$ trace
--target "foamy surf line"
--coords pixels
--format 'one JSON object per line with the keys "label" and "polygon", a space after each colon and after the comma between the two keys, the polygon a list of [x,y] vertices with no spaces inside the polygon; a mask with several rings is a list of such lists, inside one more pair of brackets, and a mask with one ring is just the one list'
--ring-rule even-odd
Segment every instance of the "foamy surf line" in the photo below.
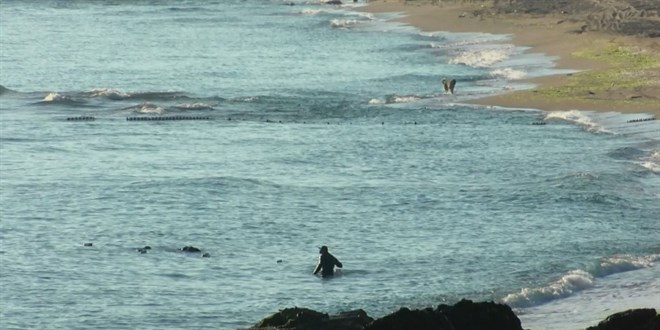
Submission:
{"label": "foamy surf line", "polygon": [[601,112],[591,111],[569,110],[571,111],[554,111],[545,113],[545,121],[559,120],[571,122],[578,125],[591,132],[611,134],[627,136],[645,139],[651,143],[645,145],[642,155],[629,160],[647,170],[660,175],[660,134],[660,121],[651,114],[638,113]]}
{"label": "foamy surf line", "polygon": [[541,305],[525,308],[517,308],[516,313],[520,318],[524,328],[535,329],[583,329],[596,324],[613,313],[638,308],[660,308],[660,267],[656,266],[637,269],[632,271],[612,274],[606,277],[600,278],[588,289],[581,291],[566,298],[552,301]]}
{"label": "foamy surf line", "polygon": [[524,308],[536,306],[560,299],[569,297],[582,291],[593,288],[598,280],[611,275],[647,268],[658,267],[654,265],[660,258],[660,254],[652,254],[643,256],[625,255],[617,255],[604,258],[586,269],[577,269],[571,270],[561,276],[557,279],[543,286],[523,288],[520,291],[508,294],[502,300],[502,302],[514,308]]}

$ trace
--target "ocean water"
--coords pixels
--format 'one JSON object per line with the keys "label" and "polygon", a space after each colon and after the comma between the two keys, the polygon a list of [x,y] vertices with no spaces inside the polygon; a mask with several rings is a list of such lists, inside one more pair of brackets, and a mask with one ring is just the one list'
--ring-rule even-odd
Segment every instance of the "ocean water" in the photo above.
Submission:
{"label": "ocean water", "polygon": [[[0,15],[0,329],[214,328],[231,329],[246,327],[283,307],[302,306],[329,313],[361,308],[376,318],[404,306],[423,307],[467,299],[502,301],[514,307],[528,329],[573,329],[589,325],[610,313],[633,307],[660,307],[660,129],[658,121],[635,121],[652,115],[574,111],[546,113],[532,109],[508,109],[463,104],[471,98],[530,86],[519,79],[557,72],[551,58],[507,43],[508,35],[428,33],[388,21],[398,13],[374,15],[357,11],[361,3],[335,7],[312,2],[264,0],[190,1],[1,1]],[[311,274],[323,244],[345,264],[338,276],[327,281]],[[441,91],[440,81],[447,78],[459,81],[454,96]],[[178,251],[189,244],[199,248],[212,257]],[[144,255],[135,250],[147,245],[153,248]]]}

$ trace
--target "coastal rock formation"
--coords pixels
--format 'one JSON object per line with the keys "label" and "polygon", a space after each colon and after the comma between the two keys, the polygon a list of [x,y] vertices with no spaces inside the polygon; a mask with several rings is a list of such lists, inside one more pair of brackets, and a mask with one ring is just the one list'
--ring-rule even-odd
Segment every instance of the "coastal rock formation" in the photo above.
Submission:
{"label": "coastal rock formation", "polygon": [[366,327],[365,330],[385,330],[408,329],[427,329],[450,330],[454,330],[456,329],[443,313],[439,313],[431,308],[420,310],[411,310],[407,308],[401,308],[400,310],[376,320]]}
{"label": "coastal rock formation", "polygon": [[[571,19],[585,22],[581,32],[590,31],[607,31],[630,35],[640,35],[650,37],[660,37],[660,10],[657,0],[601,0],[597,1],[589,0],[556,1],[534,0],[494,0],[491,10],[500,13],[523,13],[536,15],[559,14]],[[487,14],[488,8],[481,10],[483,15]]]}
{"label": "coastal rock formation", "polygon": [[597,325],[592,327],[587,328],[587,330],[655,330],[660,329],[660,315],[658,315],[655,309],[649,308],[644,309],[633,309],[611,315]]}
{"label": "coastal rock formation", "polygon": [[522,330],[520,319],[514,313],[509,306],[492,302],[484,302],[476,303],[469,300],[462,300],[453,306],[447,305],[442,305],[438,306],[437,311],[447,316],[450,321],[456,330],[465,329],[478,330],[497,329],[506,330],[511,329]]}
{"label": "coastal rock formation", "polygon": [[[430,308],[415,310],[404,308],[375,320],[368,316],[362,309],[330,315],[309,309],[296,307],[284,309],[263,319],[253,326],[245,330],[267,329],[298,330],[399,330],[404,329],[427,330],[522,330],[521,322],[508,305],[491,302],[473,302],[469,300],[462,300],[454,305],[439,305],[436,309]],[[660,330],[660,315],[653,308],[629,310],[611,315],[596,326],[589,327],[585,330]]]}
{"label": "coastal rock formation", "polygon": [[308,309],[295,307],[282,310],[265,318],[249,329],[259,329],[320,330],[324,329],[341,330],[392,330],[405,329],[428,330],[485,330],[489,329],[510,330],[522,330],[520,321],[508,306],[491,302],[481,302],[477,303],[467,300],[463,300],[452,306],[448,305],[440,305],[436,309],[430,308],[419,310],[413,310],[406,308],[402,308],[395,312],[375,320],[370,317],[362,310],[344,312],[333,316]]}
{"label": "coastal rock formation", "polygon": [[285,309],[265,318],[249,329],[274,329],[319,330],[329,329],[354,330],[360,330],[365,328],[365,326],[373,321],[363,310],[358,310],[345,312],[332,316],[309,309],[296,307]]}

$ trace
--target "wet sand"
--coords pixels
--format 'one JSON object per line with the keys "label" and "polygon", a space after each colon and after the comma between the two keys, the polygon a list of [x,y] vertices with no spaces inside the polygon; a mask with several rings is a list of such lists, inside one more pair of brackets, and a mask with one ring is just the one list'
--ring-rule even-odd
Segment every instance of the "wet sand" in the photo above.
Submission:
{"label": "wet sand", "polygon": [[423,31],[480,32],[511,35],[511,42],[517,45],[530,47],[529,52],[541,52],[557,58],[556,63],[557,68],[575,70],[577,73],[548,76],[525,80],[535,84],[536,88],[505,93],[468,101],[467,103],[517,108],[532,108],[550,111],[564,110],[614,111],[621,112],[646,113],[660,118],[660,37],[628,35],[611,31],[585,31],[584,15],[570,14],[566,12],[546,13],[500,13],[490,9],[492,4],[487,1],[478,2],[454,1],[433,1],[375,0],[360,9],[369,12],[396,12],[405,14],[399,21],[417,27]]}

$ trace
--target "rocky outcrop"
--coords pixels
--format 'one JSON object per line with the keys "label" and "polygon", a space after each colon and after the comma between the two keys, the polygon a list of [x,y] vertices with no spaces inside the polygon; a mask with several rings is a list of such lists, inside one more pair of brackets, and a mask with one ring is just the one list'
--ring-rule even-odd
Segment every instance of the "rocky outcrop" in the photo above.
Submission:
{"label": "rocky outcrop", "polygon": [[430,308],[419,310],[411,310],[407,308],[401,308],[400,310],[376,320],[366,327],[365,330],[386,330],[409,329],[426,329],[449,330],[456,330],[444,314],[440,313]]}
{"label": "rocky outcrop", "polygon": [[436,309],[430,308],[415,310],[402,308],[395,312],[375,320],[370,317],[362,310],[351,311],[332,316],[305,308],[291,308],[285,309],[265,318],[249,329],[323,330],[394,330],[405,329],[428,330],[484,330],[488,329],[511,330],[522,330],[520,321],[508,306],[491,302],[481,302],[477,303],[467,300],[463,300],[452,306],[448,305],[440,305]]}
{"label": "rocky outcrop", "polygon": [[331,316],[310,309],[294,307],[281,310],[274,314],[265,318],[249,329],[259,329],[314,330],[361,330],[374,320],[361,310],[350,311]]}
{"label": "rocky outcrop", "polygon": [[597,325],[592,327],[587,328],[587,330],[656,330],[660,329],[660,315],[658,315],[655,309],[650,308],[646,309],[633,309],[611,315]]}
{"label": "rocky outcrop", "polygon": [[485,3],[473,13],[475,17],[487,16],[494,13],[507,14],[552,15],[560,15],[562,21],[567,20],[581,22],[582,26],[579,32],[594,31],[605,31],[628,35],[636,35],[654,38],[660,37],[660,8],[657,0],[555,0],[551,1],[545,0],[494,0],[490,1],[480,0],[463,0],[467,2]]}
{"label": "rocky outcrop", "polygon": [[466,329],[477,330],[497,329],[506,330],[511,329],[522,330],[520,319],[515,315],[509,306],[492,302],[485,302],[475,303],[469,300],[462,300],[453,306],[445,305],[440,305],[437,310],[443,314],[446,315],[456,330]]}
{"label": "rocky outcrop", "polygon": [[[430,308],[417,310],[404,308],[375,320],[368,316],[362,309],[330,315],[309,309],[296,307],[284,309],[263,319],[247,330],[265,329],[272,330],[400,330],[404,329],[427,330],[522,330],[521,322],[508,305],[491,302],[473,302],[469,300],[462,300],[454,305],[439,305],[436,309]],[[660,330],[660,316],[654,308],[629,310],[611,315],[596,326],[589,327],[585,330]]]}

